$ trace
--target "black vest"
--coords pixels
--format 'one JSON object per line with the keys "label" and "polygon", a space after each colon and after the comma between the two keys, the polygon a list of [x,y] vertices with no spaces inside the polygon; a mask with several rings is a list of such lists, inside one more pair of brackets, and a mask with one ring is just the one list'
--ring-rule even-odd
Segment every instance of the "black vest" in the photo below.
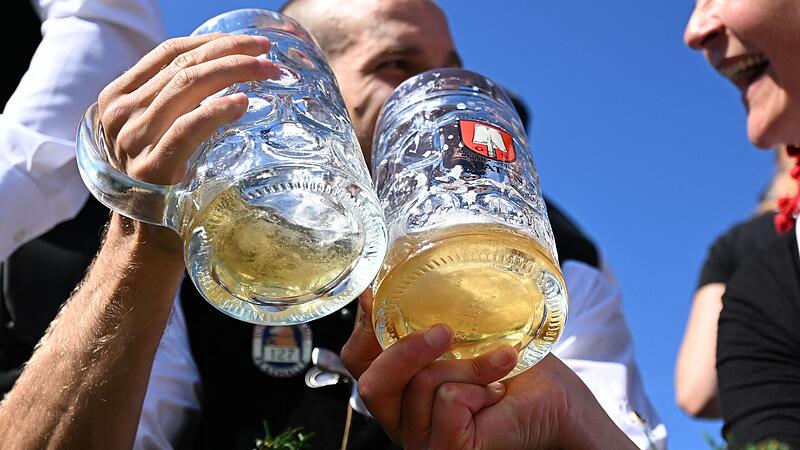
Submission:
{"label": "black vest", "polygon": [[[253,361],[252,351],[254,326],[228,317],[215,309],[200,296],[187,277],[181,289],[182,306],[185,313],[192,353],[198,367],[203,386],[202,413],[191,448],[202,449],[252,449],[256,438],[264,437],[262,421],[267,422],[273,435],[295,426],[302,426],[306,432],[314,432],[311,449],[338,449],[341,444],[351,386],[347,383],[313,389],[307,387],[305,381],[306,369],[288,379],[271,376],[261,371]],[[595,247],[571,221],[548,201],[548,210],[561,262],[575,260],[598,267],[598,254]],[[338,354],[353,329],[356,301],[345,309],[308,324],[312,331],[313,346],[328,349]],[[377,423],[354,411],[348,445],[349,450],[376,450],[397,448],[390,441]]]}
{"label": "black vest", "polygon": [[6,2],[3,6],[4,11],[1,20],[0,35],[4,41],[3,56],[3,69],[0,73],[0,103],[3,109],[28,68],[33,55],[42,39],[40,30],[41,21],[29,1],[25,0]]}

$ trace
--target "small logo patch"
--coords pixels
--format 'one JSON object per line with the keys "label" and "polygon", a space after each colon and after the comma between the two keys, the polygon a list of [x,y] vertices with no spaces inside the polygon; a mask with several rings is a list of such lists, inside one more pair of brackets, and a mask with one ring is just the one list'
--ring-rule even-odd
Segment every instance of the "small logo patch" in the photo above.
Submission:
{"label": "small logo patch", "polygon": [[516,158],[513,140],[509,133],[497,127],[480,122],[465,120],[460,120],[459,125],[462,142],[473,152],[490,159],[502,162],[513,162]]}
{"label": "small logo patch", "polygon": [[258,325],[254,327],[252,349],[252,356],[254,364],[262,371],[271,376],[282,378],[289,378],[302,372],[311,360],[312,346],[312,330],[306,323],[292,326],[268,326]]}

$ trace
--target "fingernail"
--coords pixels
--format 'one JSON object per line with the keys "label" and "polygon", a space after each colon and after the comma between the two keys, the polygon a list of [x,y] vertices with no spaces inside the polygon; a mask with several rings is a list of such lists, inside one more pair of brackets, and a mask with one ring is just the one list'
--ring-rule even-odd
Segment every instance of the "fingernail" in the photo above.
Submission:
{"label": "fingernail", "polygon": [[456,398],[458,393],[457,389],[450,385],[444,384],[439,387],[437,393],[441,399],[450,402]]}
{"label": "fingernail", "polygon": [[505,391],[505,385],[502,383],[498,381],[499,382],[494,382],[487,385],[487,388],[493,391],[501,393]]}
{"label": "fingernail", "polygon": [[489,361],[492,366],[499,368],[504,368],[510,366],[516,359],[516,354],[511,347],[505,347],[496,351],[491,355]]}
{"label": "fingernail", "polygon": [[244,93],[237,93],[226,96],[230,106],[234,106],[246,105],[250,102],[247,97]]}
{"label": "fingernail", "polygon": [[425,333],[424,338],[427,343],[432,347],[436,348],[441,346],[446,343],[450,340],[451,334],[450,329],[446,326],[442,324],[437,324],[432,327],[427,331]]}

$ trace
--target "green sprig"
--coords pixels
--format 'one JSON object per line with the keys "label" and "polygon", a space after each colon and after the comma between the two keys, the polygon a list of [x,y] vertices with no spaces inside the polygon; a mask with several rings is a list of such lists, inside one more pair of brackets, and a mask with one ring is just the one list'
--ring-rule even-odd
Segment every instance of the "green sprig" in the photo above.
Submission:
{"label": "green sprig", "polygon": [[272,437],[267,421],[263,421],[265,437],[262,439],[256,439],[256,446],[253,450],[300,450],[309,448],[311,439],[315,433],[303,433],[303,427],[292,427],[286,430],[277,436]]}

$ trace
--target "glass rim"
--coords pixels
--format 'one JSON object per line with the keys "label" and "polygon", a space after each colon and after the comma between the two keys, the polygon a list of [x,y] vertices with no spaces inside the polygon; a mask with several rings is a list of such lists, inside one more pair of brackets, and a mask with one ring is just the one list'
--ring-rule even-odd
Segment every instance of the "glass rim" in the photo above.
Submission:
{"label": "glass rim", "polygon": [[[382,107],[381,116],[385,114],[387,110],[392,109],[392,114],[405,109],[421,100],[426,100],[441,95],[445,95],[455,92],[459,92],[478,96],[482,95],[493,99],[513,109],[513,104],[509,96],[501,86],[482,74],[467,69],[446,67],[424,71],[407,79],[397,86]],[[454,81],[453,86],[441,86],[431,85],[431,89],[420,92],[411,88],[414,84],[423,80],[429,81],[450,79]],[[413,92],[417,95],[406,95],[407,91]]]}
{"label": "glass rim", "polygon": [[286,32],[308,42],[318,45],[312,35],[296,20],[279,12],[258,8],[241,8],[219,14],[207,20],[201,24],[192,32],[191,36],[214,33],[233,33],[251,29],[269,29]]}

